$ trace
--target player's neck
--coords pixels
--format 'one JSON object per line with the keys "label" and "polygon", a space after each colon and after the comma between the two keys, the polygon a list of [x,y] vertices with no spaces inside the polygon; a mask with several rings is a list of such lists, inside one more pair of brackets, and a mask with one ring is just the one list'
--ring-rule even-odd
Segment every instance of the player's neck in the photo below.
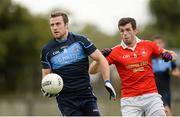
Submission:
{"label": "player's neck", "polygon": [[127,46],[131,48],[133,48],[136,44],[136,39],[135,39],[131,42],[133,43],[128,44]]}
{"label": "player's neck", "polygon": [[56,39],[59,40],[66,40],[68,36],[68,29],[66,32],[62,37]]}

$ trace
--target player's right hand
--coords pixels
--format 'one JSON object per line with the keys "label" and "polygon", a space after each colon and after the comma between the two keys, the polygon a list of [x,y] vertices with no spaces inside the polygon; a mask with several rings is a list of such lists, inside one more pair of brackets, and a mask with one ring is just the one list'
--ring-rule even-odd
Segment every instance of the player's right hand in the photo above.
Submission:
{"label": "player's right hand", "polygon": [[100,50],[102,51],[101,52],[104,56],[105,57],[106,57],[111,53],[112,49],[110,48],[105,48]]}
{"label": "player's right hand", "polygon": [[109,93],[109,98],[111,101],[111,98],[116,99],[116,93],[112,85],[110,80],[107,80],[104,82],[105,86],[105,87]]}
{"label": "player's right hand", "polygon": [[42,87],[41,89],[41,93],[42,91],[43,96],[51,98],[51,97],[55,97],[59,95],[60,94],[51,94],[47,92],[44,91]]}

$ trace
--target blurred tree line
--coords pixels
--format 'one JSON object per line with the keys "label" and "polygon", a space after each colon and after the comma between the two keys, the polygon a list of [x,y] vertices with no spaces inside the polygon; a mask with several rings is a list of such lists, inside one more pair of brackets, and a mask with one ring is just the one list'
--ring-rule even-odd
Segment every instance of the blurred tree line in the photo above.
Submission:
{"label": "blurred tree line", "polygon": [[[51,35],[48,23],[48,15],[33,15],[25,8],[19,5],[14,3],[10,0],[1,0],[0,3],[0,91],[5,94],[9,94],[13,92],[13,94],[29,91],[39,92],[40,83],[41,79],[41,71],[40,54],[42,46],[51,38]],[[169,47],[180,47],[180,0],[149,0],[149,7],[152,13],[154,18],[154,22],[146,26],[142,32],[141,37],[149,38],[151,36],[155,34],[162,34],[165,38],[168,43]],[[120,43],[118,30],[115,35],[108,35],[102,32],[96,25],[90,24],[86,24],[81,30],[77,30],[76,32],[87,36],[96,44],[98,48],[111,47],[115,46],[116,44]]]}
{"label": "blurred tree line", "polygon": [[149,7],[150,11],[152,14],[153,18],[153,22],[152,22],[145,26],[145,27],[142,33],[142,37],[146,37],[148,38],[152,36],[157,35],[162,36],[165,40],[168,46],[168,47],[173,48],[179,48],[180,46],[180,9],[180,0],[150,0],[149,3]]}
{"label": "blurred tree line", "polygon": [[47,23],[48,22],[46,18],[42,16],[39,16],[31,15],[27,9],[19,5],[15,4],[10,0],[1,0],[0,3],[0,91],[3,92],[7,93],[12,92],[23,91],[29,89],[33,86],[38,83],[38,77],[40,72],[39,53],[41,47],[48,37],[50,32]]}

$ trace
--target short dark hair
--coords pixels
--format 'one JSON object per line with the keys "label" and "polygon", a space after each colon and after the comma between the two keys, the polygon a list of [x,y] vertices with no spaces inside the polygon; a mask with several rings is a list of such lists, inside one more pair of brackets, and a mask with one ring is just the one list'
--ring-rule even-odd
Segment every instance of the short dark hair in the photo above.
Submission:
{"label": "short dark hair", "polygon": [[67,14],[63,12],[59,11],[55,11],[51,13],[50,18],[59,17],[57,16],[62,16],[63,18],[64,23],[67,24],[69,21]]}
{"label": "short dark hair", "polygon": [[120,26],[123,26],[129,23],[131,23],[133,29],[136,29],[136,22],[134,18],[126,17],[125,18],[121,18],[118,23],[118,27],[120,30]]}

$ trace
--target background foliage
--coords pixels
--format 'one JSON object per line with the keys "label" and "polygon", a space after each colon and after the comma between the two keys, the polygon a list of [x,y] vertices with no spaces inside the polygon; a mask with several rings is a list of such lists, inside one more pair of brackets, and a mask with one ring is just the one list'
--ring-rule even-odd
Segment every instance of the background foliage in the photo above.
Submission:
{"label": "background foliage", "polygon": [[150,37],[154,35],[159,35],[163,37],[167,43],[168,47],[175,48],[179,48],[180,46],[180,10],[180,0],[150,0],[149,3],[149,8],[153,16],[154,21],[151,23],[145,26],[145,27],[142,34],[143,37]]}

